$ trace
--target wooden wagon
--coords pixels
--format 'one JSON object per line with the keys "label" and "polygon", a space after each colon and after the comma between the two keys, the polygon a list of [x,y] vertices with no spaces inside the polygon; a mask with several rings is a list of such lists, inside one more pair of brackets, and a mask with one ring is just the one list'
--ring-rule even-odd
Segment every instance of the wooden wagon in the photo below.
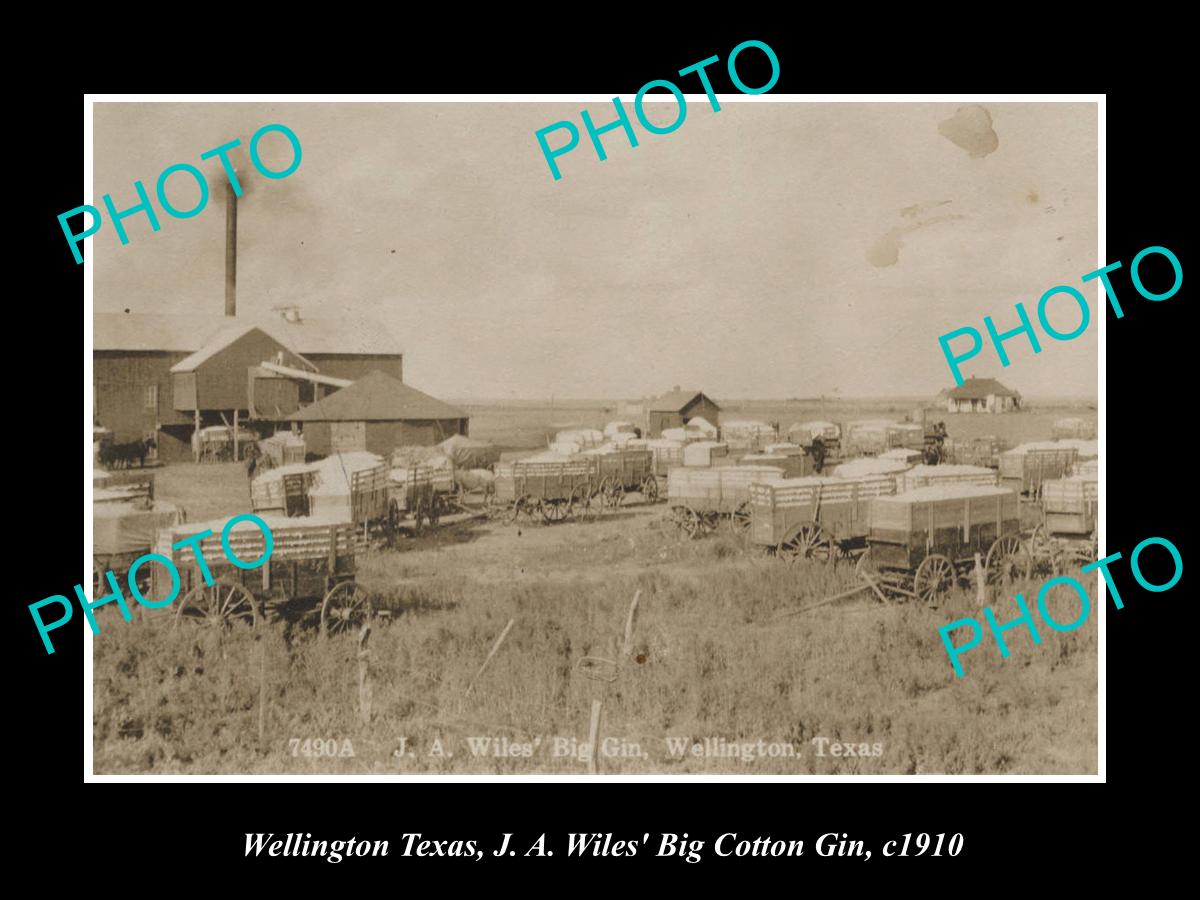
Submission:
{"label": "wooden wagon", "polygon": [[977,438],[945,438],[942,447],[942,462],[951,464],[998,468],[1000,454],[1004,448],[1003,443],[997,436],[985,436]]}
{"label": "wooden wagon", "polygon": [[[672,467],[684,465],[684,442],[664,439],[652,439],[636,442],[636,447],[647,449],[651,452],[653,473],[660,484],[665,481]],[[628,449],[635,449],[632,445]]]}
{"label": "wooden wagon", "polygon": [[735,465],[710,468],[677,467],[671,470],[668,477],[667,492],[671,521],[683,532],[693,539],[715,530],[724,518],[733,533],[741,535],[746,533],[752,522],[750,490],[752,483],[783,478],[783,471],[780,467]]}
{"label": "wooden wagon", "polygon": [[260,465],[264,464],[268,467],[277,467],[305,463],[306,443],[300,435],[287,432],[280,432],[272,436],[256,442],[260,456]]}
{"label": "wooden wagon", "polygon": [[448,509],[445,493],[435,490],[434,470],[429,466],[411,465],[392,469],[386,487],[386,505],[388,530],[391,536],[395,536],[406,521],[411,519],[413,531],[417,534],[421,533],[425,524],[436,526],[442,516]]}
{"label": "wooden wagon", "polygon": [[613,508],[619,507],[628,493],[639,492],[647,503],[657,502],[660,495],[659,482],[654,470],[654,459],[650,449],[631,448],[585,454],[596,462],[595,474],[597,495],[602,507]]}
{"label": "wooden wagon", "polygon": [[1095,475],[1076,476],[1045,481],[1042,486],[1041,520],[1030,535],[1027,543],[1035,568],[1048,569],[1058,574],[1070,574],[1099,558],[1097,526],[1098,498],[1098,481]]}
{"label": "wooden wagon", "polygon": [[567,459],[524,461],[497,464],[494,490],[490,497],[492,510],[501,515],[509,525],[522,517],[530,521],[558,522],[575,517],[590,521],[601,511],[599,468],[595,456],[579,456]]}
{"label": "wooden wagon", "polygon": [[221,425],[202,428],[195,434],[193,439],[197,445],[199,461],[207,463],[230,461],[234,459],[234,446],[232,429],[227,426]]}
{"label": "wooden wagon", "polygon": [[778,450],[774,452],[751,453],[740,457],[737,461],[737,465],[742,466],[755,465],[782,469],[786,478],[800,478],[813,475],[815,471],[813,460],[802,448],[797,447],[793,450]]}
{"label": "wooden wagon", "polygon": [[[150,552],[160,528],[181,524],[187,519],[183,509],[169,502],[153,500],[144,495],[136,499],[115,500],[108,502],[97,501],[93,506],[93,559],[92,600],[110,592],[105,573],[112,570],[119,583],[127,583],[128,570],[138,558]],[[150,567],[142,567],[137,574],[138,585],[145,597],[150,586]]]}
{"label": "wooden wagon", "polygon": [[811,558],[827,560],[840,554],[846,555],[864,545],[869,529],[871,500],[875,497],[895,494],[897,479],[893,476],[877,476],[858,479],[845,479],[830,477],[812,477],[754,482],[750,486],[750,544],[770,549],[784,559]]}
{"label": "wooden wagon", "polygon": [[[176,626],[205,625],[226,628],[254,625],[273,617],[319,626],[321,635],[335,634],[360,625],[372,615],[372,600],[355,580],[355,538],[352,522],[326,520],[318,516],[299,518],[264,515],[273,537],[273,549],[264,566],[252,569],[237,568],[227,558],[220,543],[224,520],[160,530],[158,552],[171,558],[179,573],[181,585],[175,608]],[[260,559],[264,552],[264,535],[253,522],[236,525],[229,533],[229,547],[237,558],[249,563]],[[206,583],[190,546],[174,549],[173,544],[207,528],[214,533],[200,542],[200,549],[210,571],[213,584]],[[170,595],[172,583],[164,566],[153,566],[153,596],[161,600]]]}
{"label": "wooden wagon", "polygon": [[988,583],[1007,584],[1030,573],[1030,557],[1020,534],[1019,498],[1016,491],[1006,488],[964,484],[950,484],[919,488],[896,495],[877,497],[871,501],[867,549],[859,558],[856,569],[859,577],[883,595],[892,594],[934,603],[972,570],[976,552],[981,554]]}
{"label": "wooden wagon", "polygon": [[880,420],[863,420],[847,423],[843,434],[842,445],[847,455],[874,456],[890,448],[889,431],[897,425],[893,422]]}
{"label": "wooden wagon", "polygon": [[1053,448],[1040,447],[1036,448],[1017,448],[1001,453],[999,457],[1000,484],[1031,498],[1039,498],[1044,481],[1061,478],[1069,474],[1078,456],[1078,449],[1074,447]]}

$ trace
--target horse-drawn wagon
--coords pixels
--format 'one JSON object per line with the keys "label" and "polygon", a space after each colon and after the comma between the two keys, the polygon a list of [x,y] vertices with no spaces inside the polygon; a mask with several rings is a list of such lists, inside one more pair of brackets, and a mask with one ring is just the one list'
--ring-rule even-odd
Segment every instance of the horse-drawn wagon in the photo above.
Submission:
{"label": "horse-drawn wagon", "polygon": [[584,456],[594,461],[596,468],[594,476],[599,500],[603,507],[618,508],[628,493],[640,492],[645,502],[656,503],[660,494],[658,479],[654,471],[654,458],[650,450],[641,448],[585,451]]}
{"label": "horse-drawn wagon", "polygon": [[1030,572],[1030,556],[1020,536],[1019,497],[1013,489],[969,484],[947,484],[922,487],[891,496],[881,496],[871,500],[867,550],[860,556],[856,568],[859,577],[882,594],[894,594],[933,604],[971,571],[976,553],[981,554],[988,583],[1007,583]]}
{"label": "horse-drawn wagon", "polygon": [[[337,633],[364,623],[372,615],[373,600],[355,580],[355,537],[353,524],[337,517],[323,516],[288,517],[270,513],[260,516],[270,529],[274,546],[264,565],[249,570],[231,564],[222,546],[223,520],[161,529],[158,536],[158,552],[171,559],[180,575],[180,591],[174,607],[176,625],[253,626],[276,615],[294,623],[319,625],[322,636]],[[264,533],[249,522],[246,527],[235,526],[228,532],[229,552],[245,563],[255,563],[266,554]],[[164,566],[153,566],[152,599],[161,600],[171,595],[172,581]],[[213,532],[198,543],[211,578],[203,577],[191,545],[175,548],[174,544],[207,530]]]}
{"label": "horse-drawn wagon", "polygon": [[671,469],[668,478],[667,493],[671,519],[682,532],[694,538],[715,530],[722,519],[726,519],[730,530],[736,534],[744,534],[751,524],[751,510],[750,487],[756,482],[783,478],[783,468],[768,466],[742,466],[734,465],[709,468],[678,467]]}
{"label": "horse-drawn wagon", "polygon": [[446,492],[437,490],[434,475],[435,471],[432,467],[418,464],[391,469],[386,491],[387,505],[387,520],[390,532],[394,535],[407,519],[411,519],[413,531],[417,534],[421,533],[426,522],[436,527],[442,514],[448,511]]}
{"label": "horse-drawn wagon", "polygon": [[1047,568],[1058,574],[1069,574],[1098,559],[1097,511],[1098,507],[1098,478],[1093,474],[1044,481],[1042,487],[1041,520],[1034,529],[1027,543],[1034,566],[1040,569]]}
{"label": "horse-drawn wagon", "polygon": [[505,522],[510,524],[522,516],[531,521],[540,519],[549,524],[576,516],[585,520],[594,518],[600,510],[598,467],[595,456],[576,456],[562,459],[535,459],[496,464],[494,492],[490,495],[491,508],[503,515]]}
{"label": "horse-drawn wagon", "polygon": [[750,507],[750,540],[753,545],[770,549],[784,559],[811,558],[826,560],[840,553],[845,555],[862,546],[868,534],[871,498],[896,493],[895,476],[884,475],[850,479],[820,476],[759,481],[749,485]]}

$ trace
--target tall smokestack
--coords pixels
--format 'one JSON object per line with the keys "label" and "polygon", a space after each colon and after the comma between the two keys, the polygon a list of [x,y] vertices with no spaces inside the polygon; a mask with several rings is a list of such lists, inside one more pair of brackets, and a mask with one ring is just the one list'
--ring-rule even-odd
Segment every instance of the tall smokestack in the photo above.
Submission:
{"label": "tall smokestack", "polygon": [[237,198],[231,185],[227,180],[226,185],[226,242],[225,265],[225,316],[230,317],[236,316],[236,273],[237,251]]}

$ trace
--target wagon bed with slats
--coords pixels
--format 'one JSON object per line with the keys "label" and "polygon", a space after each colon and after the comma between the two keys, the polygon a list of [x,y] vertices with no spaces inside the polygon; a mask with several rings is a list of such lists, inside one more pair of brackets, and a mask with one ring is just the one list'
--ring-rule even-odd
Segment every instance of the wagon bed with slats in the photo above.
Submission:
{"label": "wagon bed with slats", "polygon": [[762,481],[750,485],[751,520],[750,536],[751,544],[771,548],[783,558],[809,558],[828,559],[831,554],[846,553],[863,546],[869,530],[871,502],[872,498],[896,493],[896,476],[884,475],[850,479],[815,477]]}

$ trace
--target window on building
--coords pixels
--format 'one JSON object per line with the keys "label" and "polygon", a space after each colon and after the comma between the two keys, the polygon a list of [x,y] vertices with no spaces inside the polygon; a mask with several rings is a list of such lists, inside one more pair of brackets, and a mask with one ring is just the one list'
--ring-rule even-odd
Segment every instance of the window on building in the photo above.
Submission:
{"label": "window on building", "polygon": [[152,384],[145,387],[144,398],[144,404],[147,409],[157,410],[158,402],[158,384]]}

